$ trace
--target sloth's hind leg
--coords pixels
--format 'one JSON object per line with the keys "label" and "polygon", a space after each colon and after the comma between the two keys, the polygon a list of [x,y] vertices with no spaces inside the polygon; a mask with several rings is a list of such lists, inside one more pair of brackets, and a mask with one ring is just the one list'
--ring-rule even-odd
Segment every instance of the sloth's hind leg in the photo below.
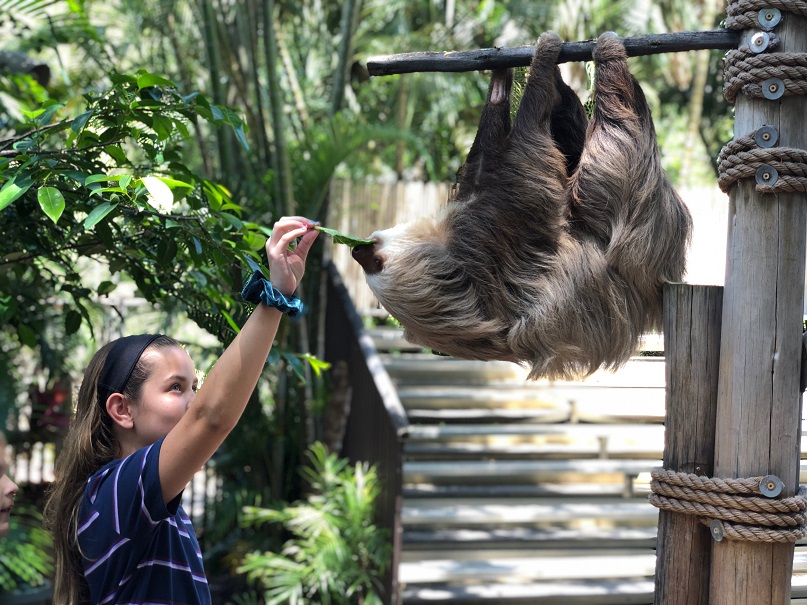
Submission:
{"label": "sloth's hind leg", "polygon": [[691,229],[691,216],[669,181],[662,165],[650,110],[640,85],[628,69],[626,52],[622,43],[614,34],[602,34],[597,41],[594,56],[597,69],[595,81],[595,108],[578,170],[572,177],[569,188],[573,227],[578,233],[593,236],[603,250],[609,267],[628,283],[644,302],[651,323],[657,323],[660,315],[660,293],[663,282],[681,280],[684,271],[686,247]]}

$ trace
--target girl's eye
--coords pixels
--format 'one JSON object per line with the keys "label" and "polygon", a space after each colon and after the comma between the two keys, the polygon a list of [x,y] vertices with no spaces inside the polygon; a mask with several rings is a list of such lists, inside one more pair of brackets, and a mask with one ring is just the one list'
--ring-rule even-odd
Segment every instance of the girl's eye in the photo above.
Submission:
{"label": "girl's eye", "polygon": [[198,386],[196,385],[191,386],[193,393],[197,393],[198,391]]}
{"label": "girl's eye", "polygon": [[180,384],[176,383],[172,385],[171,389],[173,390],[177,390],[181,391],[182,389]]}

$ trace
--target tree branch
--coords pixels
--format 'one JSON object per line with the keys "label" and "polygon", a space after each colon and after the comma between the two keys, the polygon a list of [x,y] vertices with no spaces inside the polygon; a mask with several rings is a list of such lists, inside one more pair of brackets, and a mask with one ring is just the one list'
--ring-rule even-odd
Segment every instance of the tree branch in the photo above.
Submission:
{"label": "tree branch", "polygon": [[[508,48],[491,48],[467,51],[443,51],[403,53],[369,58],[366,65],[371,76],[375,76],[419,72],[459,72],[529,66],[533,55],[535,45],[525,45]],[[658,34],[623,39],[628,56],[635,56],[708,49],[730,49],[738,47],[741,33],[733,30],[715,30]],[[557,63],[591,60],[595,41],[564,42]]]}

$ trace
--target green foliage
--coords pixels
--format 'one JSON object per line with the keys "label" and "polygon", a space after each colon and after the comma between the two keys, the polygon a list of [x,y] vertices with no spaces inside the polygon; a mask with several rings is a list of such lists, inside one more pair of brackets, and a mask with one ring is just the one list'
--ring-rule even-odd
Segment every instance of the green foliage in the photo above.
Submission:
{"label": "green foliage", "polygon": [[301,471],[313,491],[306,501],[278,509],[250,507],[245,510],[245,522],[249,525],[259,525],[264,523],[281,524],[293,536],[284,545],[281,553],[255,552],[246,556],[240,570],[263,588],[267,604],[298,603],[346,604],[351,603],[379,603],[380,577],[390,562],[391,550],[388,535],[373,524],[375,504],[381,486],[375,469],[358,463],[352,468],[347,461],[327,452],[324,445],[318,442],[310,447],[308,454],[311,465]]}
{"label": "green foliage", "polygon": [[52,544],[50,536],[41,526],[42,520],[41,515],[34,509],[22,509],[16,508],[11,517],[9,534],[0,540],[0,593],[28,587],[42,586],[51,577],[54,570],[52,556]]}
{"label": "green foliage", "polygon": [[[242,140],[246,127],[234,111],[212,104],[202,94],[181,95],[170,81],[141,69],[133,74],[113,74],[110,89],[85,94],[85,105],[77,116],[64,115],[63,104],[50,100],[34,111],[27,111],[26,131],[0,143],[0,229],[7,235],[0,246],[0,319],[15,330],[22,345],[36,346],[32,335],[43,331],[46,322],[40,301],[51,298],[64,305],[65,330],[69,336],[85,323],[91,328],[90,309],[100,296],[110,295],[122,278],[132,278],[144,298],[167,308],[214,309],[204,327],[223,338],[233,329],[239,308],[234,298],[242,284],[242,269],[261,267],[261,252],[269,231],[245,219],[242,207],[235,203],[225,187],[196,175],[182,160],[183,145],[189,136],[188,124],[199,118],[231,128]],[[92,287],[82,270],[101,265],[109,272]]]}

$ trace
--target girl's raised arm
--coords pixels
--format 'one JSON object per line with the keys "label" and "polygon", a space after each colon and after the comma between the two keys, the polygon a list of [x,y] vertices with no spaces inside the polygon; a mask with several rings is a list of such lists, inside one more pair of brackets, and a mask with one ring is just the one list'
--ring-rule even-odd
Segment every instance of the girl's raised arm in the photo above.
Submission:
{"label": "girl's raised arm", "polygon": [[[239,333],[208,374],[188,410],[165,438],[160,452],[159,471],[164,501],[169,502],[183,490],[198,470],[207,462],[239,420],[262,371],[278,328],[282,313],[277,309],[261,303],[255,309]],[[272,285],[285,296],[292,295],[304,274],[306,257],[319,232],[311,228],[315,223],[303,217],[284,217],[276,222],[266,246]],[[288,247],[297,238],[302,238],[293,250]]]}

